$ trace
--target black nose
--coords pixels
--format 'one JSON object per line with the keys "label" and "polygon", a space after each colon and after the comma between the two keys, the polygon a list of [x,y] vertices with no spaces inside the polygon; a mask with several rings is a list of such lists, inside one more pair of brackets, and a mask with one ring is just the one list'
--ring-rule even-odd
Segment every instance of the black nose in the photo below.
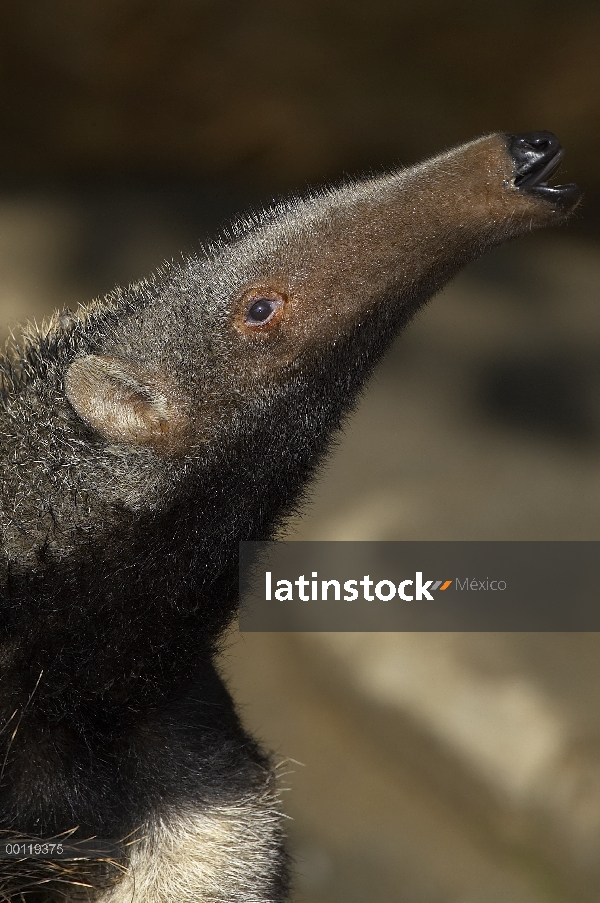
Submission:
{"label": "black nose", "polygon": [[515,163],[515,186],[523,188],[532,188],[544,182],[558,165],[564,153],[558,140],[554,134],[548,131],[538,131],[509,136],[509,149]]}

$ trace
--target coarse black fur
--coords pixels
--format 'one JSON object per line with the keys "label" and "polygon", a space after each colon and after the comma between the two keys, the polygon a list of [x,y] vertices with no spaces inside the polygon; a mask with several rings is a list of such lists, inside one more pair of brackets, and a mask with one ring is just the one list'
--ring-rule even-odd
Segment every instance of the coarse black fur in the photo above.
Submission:
{"label": "coarse black fur", "polygon": [[[296,507],[342,421],[386,348],[418,308],[466,262],[500,241],[563,218],[577,202],[571,185],[569,203],[544,196],[544,183],[517,189],[509,138],[491,135],[408,170],[298,201],[239,227],[232,240],[74,314],[66,313],[26,337],[1,360],[0,617],[0,830],[42,838],[76,829],[76,837],[139,838],[139,851],[121,858],[133,883],[105,863],[72,863],[57,877],[50,866],[0,861],[0,899],[120,901],[280,901],[287,897],[288,874],[270,760],[245,733],[213,663],[219,639],[236,612],[238,542],[270,538]],[[267,321],[252,321],[251,307],[264,298],[274,310]],[[168,859],[166,848],[180,850],[177,864]]]}

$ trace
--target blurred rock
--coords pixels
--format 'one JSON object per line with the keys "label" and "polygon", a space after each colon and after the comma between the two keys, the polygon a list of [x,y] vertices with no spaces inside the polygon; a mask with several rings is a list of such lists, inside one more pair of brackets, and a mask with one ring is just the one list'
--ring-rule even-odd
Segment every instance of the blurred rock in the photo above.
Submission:
{"label": "blurred rock", "polygon": [[[410,747],[417,759],[435,742],[430,736],[419,747],[410,731],[403,728],[405,717],[396,711],[388,714],[378,723],[372,716],[373,696],[365,693],[358,680],[345,681],[343,671],[338,672],[336,658],[327,647],[313,646],[318,637],[266,634],[245,634],[228,649],[221,664],[247,723],[282,759],[283,784],[292,788],[284,794],[285,811],[293,818],[287,827],[297,865],[296,900],[300,903],[388,903],[393,900],[402,903],[540,903],[544,901],[578,899],[542,858],[530,855],[526,861],[500,843],[482,819],[444,793],[406,753]],[[402,740],[397,748],[389,741],[390,733]],[[449,774],[442,755],[440,771]]]}

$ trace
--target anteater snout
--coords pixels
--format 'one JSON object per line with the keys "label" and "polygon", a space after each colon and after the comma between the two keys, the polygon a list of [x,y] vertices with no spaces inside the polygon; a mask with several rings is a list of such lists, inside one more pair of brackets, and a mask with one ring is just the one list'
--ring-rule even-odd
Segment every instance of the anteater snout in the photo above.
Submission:
{"label": "anteater snout", "polygon": [[537,131],[508,136],[509,151],[514,162],[514,185],[519,189],[537,194],[561,207],[571,207],[579,200],[581,193],[577,185],[571,184],[560,186],[548,186],[546,182],[559,165],[564,155],[564,151],[555,135],[548,131]]}

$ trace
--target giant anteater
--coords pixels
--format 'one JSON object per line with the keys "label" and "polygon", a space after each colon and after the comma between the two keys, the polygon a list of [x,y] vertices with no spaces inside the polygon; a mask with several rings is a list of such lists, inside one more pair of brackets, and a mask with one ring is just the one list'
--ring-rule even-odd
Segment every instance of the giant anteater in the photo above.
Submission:
{"label": "giant anteater", "polygon": [[[566,218],[579,199],[578,187],[546,184],[563,153],[552,133],[522,135],[493,134],[456,148],[414,167],[296,199],[236,225],[230,237],[200,255],[165,267],[154,277],[24,333],[1,357],[0,738],[0,900],[183,903],[284,900],[288,892],[288,867],[271,761],[243,729],[213,662],[220,638],[236,612],[238,543],[272,537],[299,501],[342,421],[383,353],[416,311],[464,264],[499,242]],[[81,858],[65,858],[65,850],[94,837],[97,855],[80,845]],[[51,843],[64,843],[62,856],[45,857]]]}

